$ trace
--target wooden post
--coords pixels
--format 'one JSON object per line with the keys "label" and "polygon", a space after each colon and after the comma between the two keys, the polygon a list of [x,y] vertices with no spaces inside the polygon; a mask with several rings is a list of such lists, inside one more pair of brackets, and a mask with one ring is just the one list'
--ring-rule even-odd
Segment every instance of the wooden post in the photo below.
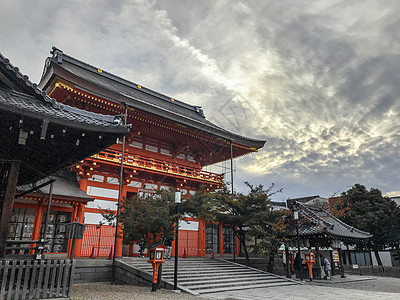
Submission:
{"label": "wooden post", "polygon": [[49,195],[47,201],[48,201],[46,213],[45,226],[44,225],[43,237],[41,238],[45,239],[47,227],[48,227],[49,218],[51,207],[51,205],[53,193],[54,182],[52,182],[50,186]]}
{"label": "wooden post", "polygon": [[317,243],[315,244],[316,252],[316,256],[317,272],[317,278],[315,279],[321,279],[322,272],[321,261],[320,257],[319,244]]}
{"label": "wooden post", "polygon": [[[115,247],[115,256],[118,257],[122,257],[123,241],[123,233],[122,228],[120,223],[118,226],[117,233],[117,237]],[[122,199],[125,198],[126,198],[127,192],[127,187],[124,183],[122,186],[121,193],[121,199],[119,203],[121,204]]]}
{"label": "wooden post", "polygon": [[287,244],[285,244],[285,252],[286,266],[285,270],[287,279],[288,278],[291,278],[290,261],[289,254],[289,248]]}
{"label": "wooden post", "polygon": [[[77,222],[84,224],[84,218],[85,204],[81,203],[77,205]],[[81,252],[83,239],[78,239],[75,241],[74,256],[75,257],[81,257]]]}
{"label": "wooden post", "polygon": [[[82,203],[75,206],[76,219],[72,220],[71,222],[75,222],[75,221],[79,222],[83,224],[84,222],[85,206],[86,205]],[[81,257],[81,255],[83,239],[78,239],[75,241],[74,256],[77,257]],[[87,193],[88,184],[89,182],[87,177],[84,177],[80,179],[79,184],[80,189],[84,192]]]}
{"label": "wooden post", "polygon": [[[348,259],[348,260],[349,263],[348,263],[351,267],[352,263],[351,254],[350,253],[349,246],[350,245],[346,244]],[[370,256],[371,258],[371,255]]]}
{"label": "wooden post", "polygon": [[333,250],[331,251],[330,249],[329,253],[330,253],[331,269],[331,276],[335,276],[335,264],[333,258]]}
{"label": "wooden post", "polygon": [[223,251],[224,247],[223,242],[223,226],[221,222],[219,224],[219,243],[220,251],[220,255],[223,256]]}
{"label": "wooden post", "polygon": [[3,258],[5,254],[6,241],[8,230],[9,223],[11,218],[15,192],[17,184],[20,167],[21,161],[12,161],[10,165],[6,189],[4,193],[4,197],[1,206],[0,231],[0,258]]}
{"label": "wooden post", "polygon": [[339,254],[339,261],[341,273],[341,278],[346,278],[345,274],[344,273],[343,259],[343,255],[341,247],[338,248]]}
{"label": "wooden post", "polygon": [[[31,240],[39,240],[40,236],[40,232],[42,220],[43,212],[43,200],[39,200],[37,206],[35,214],[35,216]],[[33,250],[30,250],[30,254],[34,254],[35,250],[31,249]],[[35,247],[37,245],[35,244],[31,244],[31,247]]]}
{"label": "wooden post", "polygon": [[199,220],[199,224],[198,239],[198,246],[197,255],[198,257],[202,257],[205,255],[205,251],[202,249],[205,249],[205,232],[204,227],[205,229],[205,223],[203,220]]}

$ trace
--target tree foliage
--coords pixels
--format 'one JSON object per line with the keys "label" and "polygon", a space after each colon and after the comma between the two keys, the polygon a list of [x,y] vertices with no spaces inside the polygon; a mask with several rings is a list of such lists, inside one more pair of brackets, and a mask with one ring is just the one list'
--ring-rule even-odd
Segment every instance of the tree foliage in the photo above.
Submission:
{"label": "tree foliage", "polygon": [[[120,205],[119,222],[122,226],[124,243],[137,242],[148,245],[160,239],[174,238],[174,223],[176,215],[175,213],[174,192],[172,191],[160,191],[155,195],[151,196],[141,197],[136,195],[130,198],[122,200]],[[115,220],[115,214],[109,211],[104,211],[103,216],[109,223]]]}
{"label": "tree foliage", "polygon": [[374,236],[369,240],[368,245],[374,250],[380,250],[389,247],[398,247],[400,240],[400,208],[389,197],[384,197],[379,189],[372,188],[368,190],[362,184],[355,184],[351,189],[341,194],[341,198],[334,204],[337,217],[346,223],[361,230],[371,233]]}
{"label": "tree foliage", "polygon": [[179,209],[180,214],[205,221],[211,221],[215,219],[214,207],[214,203],[213,198],[210,193],[206,192],[202,185],[199,190],[195,194],[190,197],[186,197],[182,202]]}
{"label": "tree foliage", "polygon": [[249,263],[248,245],[246,242],[249,237],[252,240],[254,249],[258,252],[263,252],[273,256],[276,253],[284,238],[287,226],[284,220],[285,211],[275,211],[270,203],[270,197],[280,191],[273,191],[274,184],[265,190],[263,185],[254,186],[245,181],[249,189],[249,193],[247,195],[240,193],[232,195],[225,186],[211,195],[215,201],[214,208],[214,213],[217,220],[230,225],[235,228],[235,232],[241,244],[245,254],[248,265]]}
{"label": "tree foliage", "polygon": [[[268,254],[272,260],[284,238],[287,226],[284,220],[285,211],[274,210],[270,202],[270,197],[281,190],[273,191],[273,184],[265,190],[263,185],[254,186],[246,182],[249,189],[249,194],[236,193],[232,195],[225,185],[217,191],[209,193],[202,188],[190,197],[186,195],[180,204],[179,213],[181,217],[191,217],[206,221],[219,221],[226,225],[230,225],[241,244],[249,264],[248,249],[255,251]],[[149,245],[157,239],[174,237],[174,223],[176,216],[174,196],[174,190],[157,191],[157,196],[140,197],[136,196],[129,199],[124,199],[121,204],[119,222],[122,224],[124,243],[137,242]],[[104,211],[103,215],[110,223],[115,219],[115,214],[110,211]],[[250,249],[247,242],[250,238],[252,242]]]}

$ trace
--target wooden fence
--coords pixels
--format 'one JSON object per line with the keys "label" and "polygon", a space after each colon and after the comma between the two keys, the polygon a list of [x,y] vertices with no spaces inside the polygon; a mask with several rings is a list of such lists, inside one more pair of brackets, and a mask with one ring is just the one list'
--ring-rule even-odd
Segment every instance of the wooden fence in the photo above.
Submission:
{"label": "wooden fence", "polygon": [[4,260],[0,262],[0,299],[9,300],[41,299],[63,297],[70,297],[72,292],[73,277],[75,265],[75,262],[70,260]]}

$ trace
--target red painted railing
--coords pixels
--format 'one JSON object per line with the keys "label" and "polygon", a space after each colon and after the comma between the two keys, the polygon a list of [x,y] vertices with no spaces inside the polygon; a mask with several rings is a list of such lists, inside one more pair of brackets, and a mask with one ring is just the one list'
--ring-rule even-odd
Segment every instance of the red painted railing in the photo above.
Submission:
{"label": "red painted railing", "polygon": [[[160,172],[166,174],[168,174],[185,177],[192,179],[220,184],[223,182],[223,175],[205,171],[193,168],[183,165],[169,162],[157,159],[145,157],[138,155],[124,154],[124,165],[139,169],[145,169],[151,171]],[[110,149],[106,149],[92,156],[93,159],[103,160],[115,163],[120,163],[121,153],[118,151]]]}

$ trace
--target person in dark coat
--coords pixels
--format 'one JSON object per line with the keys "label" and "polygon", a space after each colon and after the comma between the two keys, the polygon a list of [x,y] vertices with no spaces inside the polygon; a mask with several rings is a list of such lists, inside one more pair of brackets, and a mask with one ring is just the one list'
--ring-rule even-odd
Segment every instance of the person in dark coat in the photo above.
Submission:
{"label": "person in dark coat", "polygon": [[166,239],[164,244],[165,246],[165,255],[164,255],[166,259],[170,259],[171,257],[172,241],[174,240],[170,237]]}
{"label": "person in dark coat", "polygon": [[296,270],[300,270],[301,268],[301,262],[302,264],[301,259],[299,253],[297,253],[294,260],[294,269]]}

